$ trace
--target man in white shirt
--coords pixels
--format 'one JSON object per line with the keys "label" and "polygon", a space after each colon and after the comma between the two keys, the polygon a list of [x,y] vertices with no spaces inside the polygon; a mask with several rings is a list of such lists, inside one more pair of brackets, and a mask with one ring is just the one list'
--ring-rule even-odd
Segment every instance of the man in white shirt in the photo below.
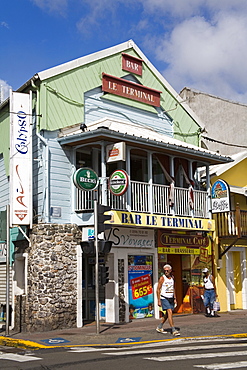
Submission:
{"label": "man in white shirt", "polygon": [[208,268],[204,268],[202,271],[203,275],[204,289],[204,304],[206,311],[206,316],[209,317],[214,317],[218,316],[213,309],[213,306],[217,296],[216,291],[215,280],[213,275],[209,274],[209,272]]}
{"label": "man in white shirt", "polygon": [[171,328],[172,334],[179,337],[180,333],[174,326],[173,317],[173,311],[176,304],[177,304],[176,297],[174,280],[172,274],[172,267],[168,264],[163,266],[164,271],[164,275],[161,276],[158,283],[157,292],[158,304],[162,309],[162,315],[161,322],[156,329],[156,331],[163,334],[168,333],[163,329],[163,325],[167,319]]}

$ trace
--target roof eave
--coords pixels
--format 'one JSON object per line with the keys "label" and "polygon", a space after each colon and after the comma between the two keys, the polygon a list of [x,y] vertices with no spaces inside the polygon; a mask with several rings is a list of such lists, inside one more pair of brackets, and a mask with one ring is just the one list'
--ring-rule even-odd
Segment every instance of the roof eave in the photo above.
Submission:
{"label": "roof eave", "polygon": [[219,155],[215,153],[202,152],[192,148],[186,147],[149,139],[127,134],[128,133],[122,133],[107,129],[103,128],[98,128],[95,130],[89,131],[65,137],[59,138],[58,140],[61,145],[72,145],[90,139],[98,140],[101,136],[111,141],[114,140],[122,140],[127,141],[136,145],[138,143],[146,147],[164,149],[168,150],[169,152],[180,153],[192,157],[208,164],[212,164],[227,163],[232,162],[232,158]]}

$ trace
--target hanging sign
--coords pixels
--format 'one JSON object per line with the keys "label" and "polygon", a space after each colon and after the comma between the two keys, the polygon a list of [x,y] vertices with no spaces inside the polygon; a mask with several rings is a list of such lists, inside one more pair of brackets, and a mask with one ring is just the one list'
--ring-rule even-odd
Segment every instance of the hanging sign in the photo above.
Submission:
{"label": "hanging sign", "polygon": [[98,187],[99,181],[99,180],[98,176],[94,170],[84,167],[86,168],[81,168],[74,172],[73,179],[74,184],[78,189],[86,191],[90,191],[94,190]]}
{"label": "hanging sign", "polygon": [[123,170],[115,170],[111,175],[109,179],[109,187],[112,194],[118,196],[123,195],[126,191],[128,187],[129,183],[128,174]]}
{"label": "hanging sign", "polygon": [[33,208],[32,205],[32,146],[31,105],[31,94],[12,92],[10,96],[10,105],[11,109],[10,118],[10,198],[10,226],[17,225],[32,225]]}
{"label": "hanging sign", "polygon": [[142,76],[142,66],[143,60],[128,54],[122,53],[122,69],[129,72]]}
{"label": "hanging sign", "polygon": [[102,90],[109,93],[120,96],[130,99],[138,101],[152,106],[159,107],[160,105],[160,97],[161,91],[155,90],[145,86],[120,78],[116,77],[103,73],[102,82]]}
{"label": "hanging sign", "polygon": [[125,161],[126,159],[125,152],[126,154],[126,146],[125,142],[121,142],[112,144],[106,146],[106,159],[107,163],[112,162],[121,161]]}
{"label": "hanging sign", "polygon": [[208,254],[211,253],[211,245],[209,237],[202,234],[202,232],[195,233],[187,231],[179,232],[169,232],[161,230],[158,230],[158,253],[163,254],[197,254],[201,255],[205,249]]}
{"label": "hanging sign", "polygon": [[212,186],[211,193],[212,209],[212,213],[215,213],[226,212],[230,211],[230,192],[229,185],[224,181],[220,179],[218,179]]}

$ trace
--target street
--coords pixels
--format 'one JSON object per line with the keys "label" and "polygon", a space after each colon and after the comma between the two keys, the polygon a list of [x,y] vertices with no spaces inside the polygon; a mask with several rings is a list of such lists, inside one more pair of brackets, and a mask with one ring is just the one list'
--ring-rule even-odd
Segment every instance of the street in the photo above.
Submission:
{"label": "street", "polygon": [[0,368],[5,370],[24,370],[28,369],[35,370],[54,370],[58,369],[63,370],[67,370],[71,369],[76,370],[82,369],[93,370],[97,369],[104,370],[115,368],[119,370],[142,368],[141,369],[148,370],[152,367],[159,370],[169,367],[169,370],[188,369],[247,369],[247,338],[188,338],[179,338],[172,341],[123,346],[119,347],[115,346],[107,347],[86,347],[80,346],[32,351],[23,350],[14,348],[0,347]]}

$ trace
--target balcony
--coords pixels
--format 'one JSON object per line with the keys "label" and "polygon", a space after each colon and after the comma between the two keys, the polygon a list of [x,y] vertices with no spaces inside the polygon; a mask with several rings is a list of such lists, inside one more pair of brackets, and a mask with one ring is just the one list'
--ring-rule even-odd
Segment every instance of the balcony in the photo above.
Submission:
{"label": "balcony", "polygon": [[[194,196],[194,206],[192,211],[189,202],[189,189],[175,187],[174,192],[174,207],[170,207],[169,202],[169,186],[165,185],[151,184],[143,182],[130,181],[129,191],[121,196],[114,196],[107,188],[107,205],[111,206],[112,209],[117,210],[126,210],[134,212],[139,212],[155,214],[171,215],[188,217],[203,218],[207,218],[207,193],[203,191],[194,190],[193,194]],[[87,192],[76,189],[76,212],[93,211],[93,192]],[[102,192],[100,187],[99,193],[101,199]]]}
{"label": "balcony", "polygon": [[216,226],[218,230],[218,234],[219,238],[224,239],[230,239],[230,238],[234,239],[247,238],[247,211],[243,210],[240,210],[240,208],[238,204],[235,211],[225,212],[215,214]]}

